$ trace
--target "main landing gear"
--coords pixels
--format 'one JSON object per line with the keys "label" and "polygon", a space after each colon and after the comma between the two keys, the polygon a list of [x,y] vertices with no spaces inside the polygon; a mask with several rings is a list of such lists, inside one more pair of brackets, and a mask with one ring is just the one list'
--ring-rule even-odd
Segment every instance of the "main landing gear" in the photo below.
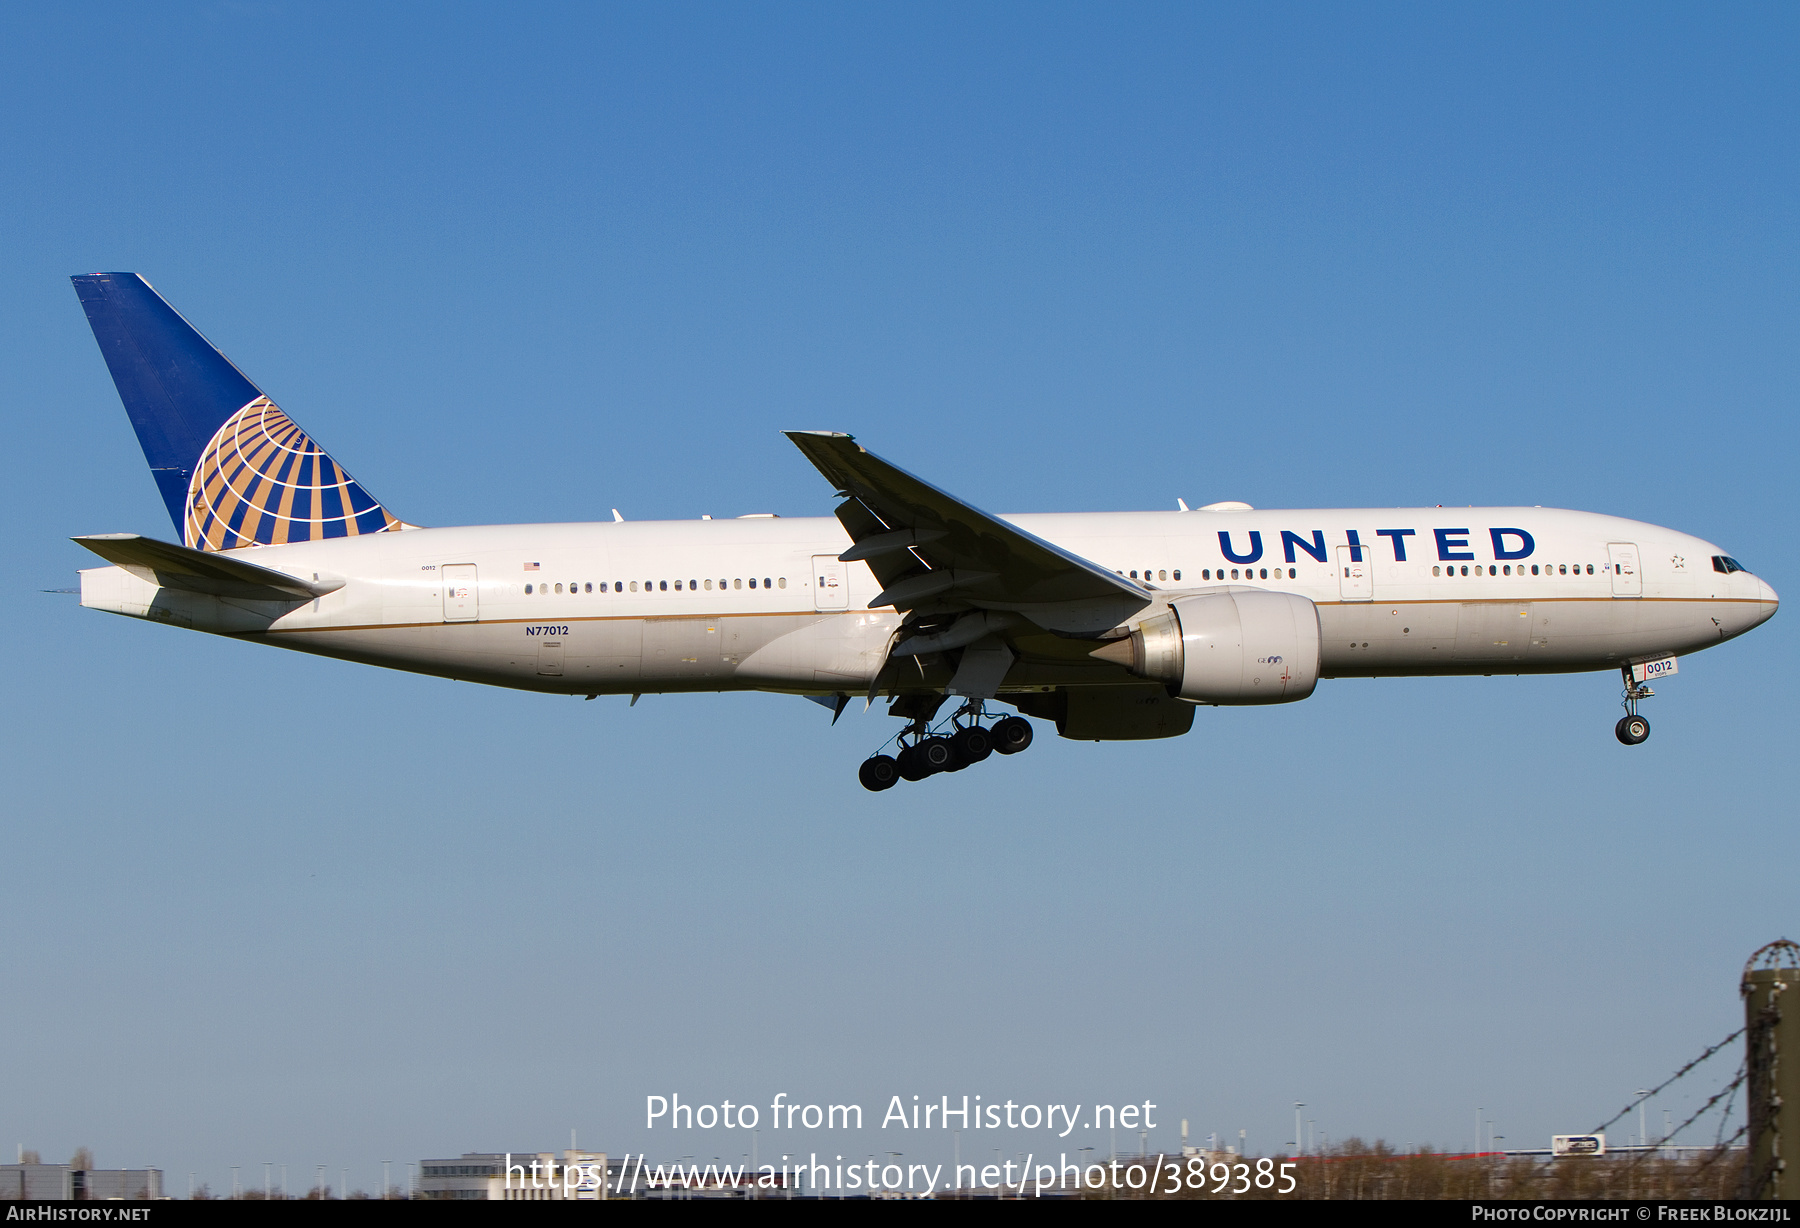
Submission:
{"label": "main landing gear", "polygon": [[1632,667],[1628,665],[1622,669],[1625,684],[1622,705],[1626,711],[1626,716],[1620,719],[1615,726],[1615,735],[1622,744],[1632,746],[1640,744],[1648,738],[1651,726],[1647,719],[1637,713],[1638,701],[1655,695],[1651,688],[1634,680]]}
{"label": "main landing gear", "polygon": [[895,756],[879,753],[864,761],[859,768],[859,780],[869,791],[883,791],[901,780],[918,781],[941,772],[956,772],[987,759],[993,754],[1011,755],[1027,749],[1033,738],[1032,726],[1024,718],[1010,715],[987,727],[979,723],[984,715],[982,700],[970,701],[952,717],[948,728],[932,732],[929,716],[918,716],[896,739],[900,748]]}

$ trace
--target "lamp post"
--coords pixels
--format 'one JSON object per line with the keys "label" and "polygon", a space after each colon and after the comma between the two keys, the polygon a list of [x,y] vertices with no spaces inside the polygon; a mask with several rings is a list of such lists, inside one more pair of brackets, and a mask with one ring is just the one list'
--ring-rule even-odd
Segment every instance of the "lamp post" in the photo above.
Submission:
{"label": "lamp post", "polygon": [[1295,1112],[1295,1137],[1294,1144],[1297,1154],[1304,1154],[1304,1149],[1302,1139],[1302,1124],[1301,1111],[1304,1107],[1304,1102],[1294,1102]]}

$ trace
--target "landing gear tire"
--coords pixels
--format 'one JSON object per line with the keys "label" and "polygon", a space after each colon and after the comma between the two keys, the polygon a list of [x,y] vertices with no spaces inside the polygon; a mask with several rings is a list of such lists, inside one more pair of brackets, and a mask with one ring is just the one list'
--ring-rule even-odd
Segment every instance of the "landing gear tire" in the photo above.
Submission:
{"label": "landing gear tire", "polygon": [[1014,716],[1005,718],[994,725],[990,732],[994,750],[1003,755],[1015,754],[1029,747],[1034,736],[1031,724],[1021,717]]}
{"label": "landing gear tire", "polygon": [[917,746],[903,748],[896,760],[898,776],[909,782],[916,782],[931,774],[931,769],[925,765],[920,756]]}
{"label": "landing gear tire", "polygon": [[1638,715],[1629,715],[1620,719],[1615,728],[1616,737],[1623,745],[1632,746],[1640,744],[1647,739],[1650,733],[1650,725],[1646,718]]}
{"label": "landing gear tire", "polygon": [[923,740],[915,749],[917,759],[927,774],[952,770],[956,760],[955,749],[948,738],[935,736]]}
{"label": "landing gear tire", "polygon": [[979,763],[989,757],[995,748],[993,735],[986,729],[977,725],[972,725],[956,732],[951,739],[961,761],[967,764]]}
{"label": "landing gear tire", "polygon": [[877,755],[863,762],[858,773],[861,784],[871,792],[878,792],[890,788],[898,781],[900,774],[897,762],[894,758],[884,755]]}

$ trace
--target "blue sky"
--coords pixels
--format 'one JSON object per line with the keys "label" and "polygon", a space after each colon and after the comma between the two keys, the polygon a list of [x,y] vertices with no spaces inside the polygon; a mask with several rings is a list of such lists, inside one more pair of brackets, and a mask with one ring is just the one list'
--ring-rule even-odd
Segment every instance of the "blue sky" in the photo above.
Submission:
{"label": "blue sky", "polygon": [[[99,269],[141,271],[399,516],[424,524],[828,513],[831,492],[778,431],[834,427],[980,505],[1006,511],[1142,509],[1238,498],[1263,506],[1547,504],[1622,514],[1708,536],[1786,593],[1795,575],[1796,15],[1784,6],[895,6],[341,6],[251,3],[10,7],[0,18],[0,424],[19,465],[0,497],[11,532],[0,955],[0,1140],[229,1184],[229,1166],[326,1164],[368,1187],[380,1160],[582,1143],[671,1157],[748,1152],[743,1137],[643,1131],[643,1097],[886,1101],[891,1094],[1159,1104],[1153,1147],[1184,1119],[1270,1150],[1290,1139],[1295,1099],[1325,1134],[1472,1146],[1478,1105],[1512,1146],[1591,1126],[1733,1027],[1742,959],[1795,926],[1790,618],[1688,661],[1647,708],[1657,732],[1635,751],[1613,741],[1614,676],[1333,682],[1291,709],[1202,712],[1187,738],[1139,746],[1039,742],[1027,756],[871,798],[852,770],[892,723],[768,695],[564,701],[374,671],[106,617],[49,594],[89,561],[70,534],[170,529],[66,276]],[[948,1158],[950,1141],[874,1131],[802,1146]]]}

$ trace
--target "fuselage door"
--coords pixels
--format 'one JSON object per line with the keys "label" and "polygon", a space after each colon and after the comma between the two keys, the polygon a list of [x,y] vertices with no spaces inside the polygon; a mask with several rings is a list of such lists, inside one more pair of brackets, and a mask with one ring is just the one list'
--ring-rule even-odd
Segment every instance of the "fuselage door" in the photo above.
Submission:
{"label": "fuselage door", "polygon": [[820,610],[842,610],[848,607],[847,566],[832,555],[814,555],[812,559],[812,579],[815,595],[815,609]]}
{"label": "fuselage door", "polygon": [[[1346,545],[1336,547],[1340,586],[1340,595],[1343,600],[1352,601],[1372,600],[1372,571],[1369,555],[1370,547],[1364,546],[1359,548]],[[1352,556],[1361,555],[1360,560]]]}
{"label": "fuselage door", "polygon": [[473,564],[450,564],[439,567],[443,598],[443,618],[445,622],[472,622],[478,620],[478,595],[477,566]]}
{"label": "fuselage door", "polygon": [[1639,562],[1639,552],[1634,543],[1609,543],[1608,547],[1612,577],[1612,594],[1616,597],[1636,597],[1642,595],[1643,585]]}

